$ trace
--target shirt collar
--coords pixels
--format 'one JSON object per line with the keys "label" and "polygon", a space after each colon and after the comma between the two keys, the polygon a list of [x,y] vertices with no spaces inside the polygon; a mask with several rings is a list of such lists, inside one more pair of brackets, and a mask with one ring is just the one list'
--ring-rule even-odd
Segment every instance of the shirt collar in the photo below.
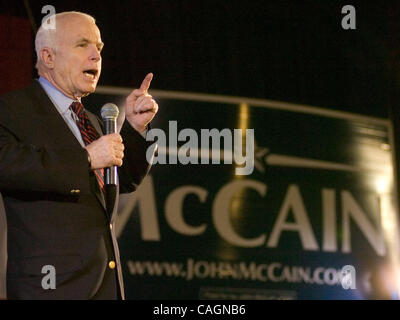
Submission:
{"label": "shirt collar", "polygon": [[77,101],[77,100],[72,99],[64,94],[50,83],[46,78],[40,76],[38,80],[41,85],[54,104],[61,114],[63,114],[67,112],[72,102]]}

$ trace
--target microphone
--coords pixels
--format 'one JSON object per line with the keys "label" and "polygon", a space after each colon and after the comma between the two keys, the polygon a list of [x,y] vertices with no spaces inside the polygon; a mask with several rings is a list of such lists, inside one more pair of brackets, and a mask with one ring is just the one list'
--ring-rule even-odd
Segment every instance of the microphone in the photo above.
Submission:
{"label": "microphone", "polygon": [[[119,109],[115,104],[111,103],[106,103],[101,109],[101,115],[105,129],[105,134],[117,133],[117,118],[119,113]],[[117,185],[118,174],[117,170],[117,166],[113,166],[111,167],[105,168],[104,181],[105,185]]]}

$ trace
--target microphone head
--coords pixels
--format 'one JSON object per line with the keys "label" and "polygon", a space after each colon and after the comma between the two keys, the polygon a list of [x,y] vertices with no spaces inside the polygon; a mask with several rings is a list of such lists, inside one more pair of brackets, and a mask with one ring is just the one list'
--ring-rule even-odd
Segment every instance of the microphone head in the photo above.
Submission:
{"label": "microphone head", "polygon": [[108,119],[114,119],[114,120],[118,117],[119,111],[118,107],[115,104],[111,103],[106,103],[101,109],[101,116],[103,120]]}

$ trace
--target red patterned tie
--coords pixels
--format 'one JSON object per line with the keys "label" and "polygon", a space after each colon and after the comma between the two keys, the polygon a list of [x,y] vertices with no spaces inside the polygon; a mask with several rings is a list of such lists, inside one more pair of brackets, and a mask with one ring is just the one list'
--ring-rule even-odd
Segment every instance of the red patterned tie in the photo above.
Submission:
{"label": "red patterned tie", "polygon": [[[86,146],[91,143],[100,137],[98,133],[90,121],[84,109],[83,105],[79,102],[75,101],[70,106],[71,110],[75,113],[78,118],[78,122],[77,120],[76,123],[81,133],[82,138]],[[94,172],[100,187],[105,194],[104,177],[104,169],[95,169]]]}

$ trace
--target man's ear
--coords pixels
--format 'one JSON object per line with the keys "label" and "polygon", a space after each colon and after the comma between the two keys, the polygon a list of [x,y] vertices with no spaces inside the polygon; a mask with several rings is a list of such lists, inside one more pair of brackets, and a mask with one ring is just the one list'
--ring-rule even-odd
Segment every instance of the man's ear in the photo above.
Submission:
{"label": "man's ear", "polygon": [[55,57],[55,53],[53,49],[46,47],[44,47],[40,52],[41,61],[47,68],[52,69],[54,68]]}

